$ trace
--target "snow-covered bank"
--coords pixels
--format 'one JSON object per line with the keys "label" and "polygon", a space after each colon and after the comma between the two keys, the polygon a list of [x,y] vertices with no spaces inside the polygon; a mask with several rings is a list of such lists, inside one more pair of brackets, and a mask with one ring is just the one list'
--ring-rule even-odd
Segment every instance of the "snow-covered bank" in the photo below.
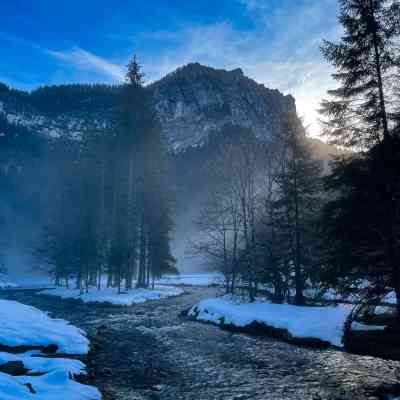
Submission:
{"label": "snow-covered bank", "polygon": [[303,307],[286,304],[276,304],[260,301],[252,303],[246,303],[238,304],[228,298],[217,298],[213,299],[206,299],[191,308],[189,312],[189,316],[194,317],[198,320],[209,322],[220,325],[230,325],[237,328],[245,328],[255,323],[263,324],[273,328],[286,330],[292,338],[304,338],[317,339],[338,347],[342,347],[342,340],[344,324],[351,310],[351,306],[327,307]]}
{"label": "snow-covered bank", "polygon": [[[74,355],[86,355],[89,350],[89,342],[84,332],[64,320],[51,318],[45,313],[35,308],[14,301],[0,300],[0,345],[13,353],[5,352],[0,352],[0,368],[5,372],[0,372],[0,399],[5,400],[48,400],[57,398],[57,400],[101,400],[101,394],[96,388],[76,382],[72,378],[77,375],[86,373],[85,366],[81,361],[72,359],[54,357],[59,353]],[[22,369],[22,375],[15,376],[4,366],[17,363]],[[52,345],[53,357],[49,358],[39,350],[49,349]],[[24,346],[24,353],[18,352],[22,350],[20,346]],[[36,350],[25,351],[32,348]],[[29,376],[34,374],[39,376]]]}
{"label": "snow-covered bank", "polygon": [[68,289],[63,287],[61,288],[49,289],[41,291],[37,294],[41,294],[60,297],[64,299],[76,299],[88,303],[92,302],[109,303],[116,305],[131,305],[137,303],[142,303],[149,300],[157,300],[169,297],[181,295],[185,292],[181,289],[176,287],[162,286],[157,286],[153,289],[132,289],[128,291],[124,291],[119,294],[116,288],[104,288],[99,290],[95,288],[90,288],[88,293],[80,294],[80,289]]}
{"label": "snow-covered bank", "polygon": [[51,318],[45,313],[33,307],[22,304],[15,301],[4,300],[0,300],[0,344],[11,347],[22,346],[43,346],[56,345],[59,353],[85,355],[89,349],[89,342],[83,331],[70,324],[64,320]]}
{"label": "snow-covered bank", "polygon": [[13,290],[17,289],[26,290],[32,289],[34,290],[54,287],[53,279],[49,276],[45,275],[24,275],[16,276],[14,275],[0,274],[0,290]]}
{"label": "snow-covered bank", "polygon": [[13,376],[6,374],[0,372],[0,396],[1,400],[55,400],[101,400],[101,393],[95,388],[90,386],[81,384],[75,381],[70,379],[69,374],[65,371],[57,369],[40,376]]}
{"label": "snow-covered bank", "polygon": [[0,290],[14,288],[18,286],[13,282],[11,282],[9,278],[5,275],[4,274],[0,274]]}
{"label": "snow-covered bank", "polygon": [[157,281],[160,284],[190,286],[203,286],[224,285],[224,278],[222,274],[216,273],[204,273],[202,274],[192,274],[170,275],[166,275]]}
{"label": "snow-covered bank", "polygon": [[65,358],[41,357],[40,358],[41,352],[37,350],[27,351],[28,352],[15,354],[4,352],[0,352],[0,365],[10,362],[21,362],[30,373],[36,374],[45,373],[49,371],[62,369],[73,376],[76,375],[85,374],[86,367],[84,363],[78,360]]}

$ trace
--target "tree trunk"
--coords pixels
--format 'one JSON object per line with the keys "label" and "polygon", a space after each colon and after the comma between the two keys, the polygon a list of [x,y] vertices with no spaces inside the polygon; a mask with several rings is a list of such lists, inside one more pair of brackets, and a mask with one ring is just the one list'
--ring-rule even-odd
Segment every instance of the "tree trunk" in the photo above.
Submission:
{"label": "tree trunk", "polygon": [[296,290],[294,302],[299,305],[304,304],[303,285],[303,280],[301,262],[300,232],[299,221],[299,198],[298,193],[297,170],[297,166],[295,152],[293,149],[293,156],[294,178],[294,191],[295,213],[295,292]]}
{"label": "tree trunk", "polygon": [[234,217],[234,223],[233,227],[234,233],[233,243],[232,262],[232,270],[231,289],[231,293],[234,294],[235,290],[236,275],[237,263],[237,249],[238,235],[237,218],[235,210],[234,212],[235,216]]}
{"label": "tree trunk", "polygon": [[146,285],[144,286],[149,287],[150,285],[150,279],[151,265],[152,267],[151,260],[151,255],[149,254],[150,250],[149,248],[146,253],[147,253],[147,257],[146,258],[147,260],[146,265],[147,263],[146,274]]}
{"label": "tree trunk", "polygon": [[145,223],[145,219],[144,212],[142,212],[141,220],[140,237],[140,248],[139,265],[139,269],[137,286],[140,287],[144,287],[145,283],[145,279],[146,257],[146,244]]}
{"label": "tree trunk", "polygon": [[97,289],[100,290],[101,288],[101,277],[102,279],[101,269],[99,269],[98,274]]}
{"label": "tree trunk", "polygon": [[[381,112],[382,126],[383,127],[384,139],[388,139],[389,137],[388,121],[387,120],[386,105],[383,87],[382,72],[381,61],[381,57],[379,52],[377,32],[373,30],[373,41],[375,61],[375,67],[377,75],[379,96],[379,100]],[[370,0],[370,4],[372,16],[374,22],[376,25],[376,20],[373,11],[373,0]]]}

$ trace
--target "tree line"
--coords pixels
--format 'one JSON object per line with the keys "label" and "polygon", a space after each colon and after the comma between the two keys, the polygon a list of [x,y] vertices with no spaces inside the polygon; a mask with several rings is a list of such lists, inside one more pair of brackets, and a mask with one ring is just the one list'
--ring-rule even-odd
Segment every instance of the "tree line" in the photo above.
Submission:
{"label": "tree line", "polygon": [[334,288],[344,293],[356,292],[374,302],[393,289],[396,293],[398,313],[400,317],[400,32],[400,6],[398,1],[368,0],[339,0],[339,21],[344,29],[339,43],[325,41],[320,48],[325,58],[337,71],[332,75],[338,84],[337,88],[328,92],[329,98],[322,103],[321,112],[325,139],[343,150],[342,155],[336,156],[330,166],[330,172],[323,174],[322,165],[315,159],[300,118],[294,113],[283,115],[281,123],[281,131],[272,142],[262,143],[247,132],[231,126],[229,135],[222,135],[222,143],[208,167],[209,174],[219,183],[211,187],[198,219],[199,235],[192,248],[218,264],[226,279],[226,292],[236,292],[239,285],[254,300],[259,287],[270,287],[274,301],[287,299],[301,305],[306,301],[307,288]]}
{"label": "tree line", "polygon": [[261,143],[250,130],[236,127],[227,127],[225,132],[221,132],[216,145],[217,149],[208,166],[210,189],[197,221],[198,233],[192,247],[195,252],[207,256],[213,264],[218,264],[225,277],[227,292],[234,293],[238,285],[244,287],[253,301],[256,296],[260,285],[272,285],[275,301],[283,301],[289,297],[294,289],[296,302],[300,304],[304,302],[303,292],[307,281],[314,278],[319,250],[320,237],[317,219],[322,196],[320,180],[322,168],[321,161],[314,159],[300,119],[293,112],[282,116],[282,131],[271,142]]}
{"label": "tree line", "polygon": [[171,211],[171,198],[166,178],[168,171],[166,152],[159,122],[151,104],[151,100],[143,86],[143,75],[135,58],[129,63],[126,82],[120,90],[119,100],[110,129],[100,131],[94,126],[88,125],[80,139],[58,138],[52,142],[49,152],[49,165],[53,166],[47,195],[50,199],[44,231],[36,253],[39,261],[54,276],[56,284],[69,286],[73,280],[75,286],[86,292],[90,286],[102,286],[102,276],[107,276],[106,286],[117,287],[120,293],[123,288],[130,289],[134,284],[138,287],[148,287],[164,273],[175,271],[175,261],[171,254],[169,241],[172,228]]}

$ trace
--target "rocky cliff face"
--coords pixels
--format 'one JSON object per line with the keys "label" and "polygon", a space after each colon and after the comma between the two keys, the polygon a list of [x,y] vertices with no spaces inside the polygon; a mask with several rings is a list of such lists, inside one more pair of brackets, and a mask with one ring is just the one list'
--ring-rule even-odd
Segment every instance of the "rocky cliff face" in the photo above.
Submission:
{"label": "rocky cliff face", "polygon": [[283,96],[279,91],[268,89],[243,75],[242,70],[238,69],[232,71],[218,70],[197,64],[190,64],[177,70],[149,87],[153,94],[154,104],[161,120],[164,131],[172,149],[177,150],[202,144],[207,138],[210,132],[219,130],[225,125],[235,125],[252,129],[259,138],[268,140],[279,130],[281,116],[283,112],[295,110],[295,102],[292,96]]}
{"label": "rocky cliff face", "polygon": [[[295,102],[292,96],[285,96],[278,91],[269,89],[244,76],[242,71],[238,69],[232,71],[218,70],[198,64],[190,64],[179,69],[147,87],[151,93],[167,140],[171,151],[181,151],[189,147],[202,145],[211,132],[217,131],[227,124],[251,128],[260,139],[268,140],[278,131],[282,113],[291,110],[295,110]],[[66,85],[61,87],[42,89],[29,93],[11,90],[4,86],[0,86],[0,117],[5,118],[9,124],[20,124],[31,130],[50,137],[70,136],[78,138],[86,128],[106,129],[110,124],[113,109],[117,103],[118,87],[75,85]]]}

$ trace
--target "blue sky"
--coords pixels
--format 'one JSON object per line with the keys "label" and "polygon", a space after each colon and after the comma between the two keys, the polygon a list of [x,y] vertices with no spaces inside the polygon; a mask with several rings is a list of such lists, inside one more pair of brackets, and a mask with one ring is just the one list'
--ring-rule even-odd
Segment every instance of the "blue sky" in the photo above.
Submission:
{"label": "blue sky", "polygon": [[32,89],[40,85],[76,82],[117,82],[123,79],[124,67],[132,54],[136,53],[144,68],[148,82],[157,79],[181,65],[195,61],[219,68],[231,69],[241,67],[245,74],[269,87],[293,94],[296,98],[299,111],[311,125],[311,131],[317,130],[316,120],[318,103],[333,83],[330,77],[331,69],[321,58],[319,46],[323,38],[334,39],[338,36],[338,26],[336,20],[336,0],[107,0],[0,0],[1,23],[0,30],[0,81],[21,89]]}

